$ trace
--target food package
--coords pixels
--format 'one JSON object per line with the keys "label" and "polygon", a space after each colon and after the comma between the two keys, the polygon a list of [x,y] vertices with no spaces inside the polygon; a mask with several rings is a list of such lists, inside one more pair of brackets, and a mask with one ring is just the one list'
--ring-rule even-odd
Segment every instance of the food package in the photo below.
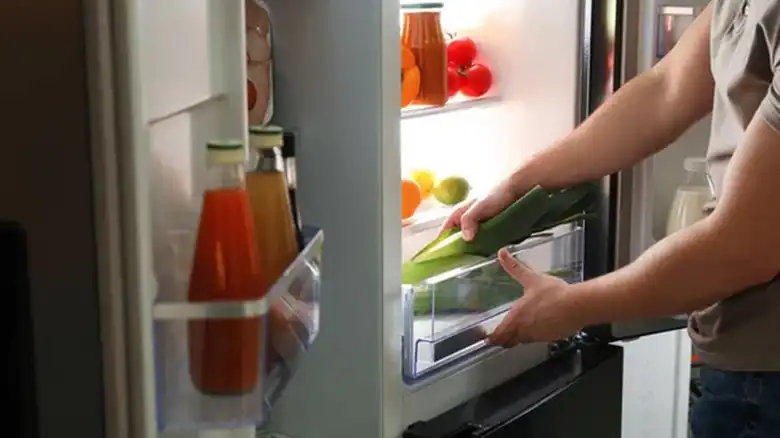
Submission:
{"label": "food package", "polygon": [[261,126],[266,124],[271,120],[273,113],[273,81],[271,16],[267,4],[261,0],[245,0],[246,30],[246,45],[248,116],[250,126]]}

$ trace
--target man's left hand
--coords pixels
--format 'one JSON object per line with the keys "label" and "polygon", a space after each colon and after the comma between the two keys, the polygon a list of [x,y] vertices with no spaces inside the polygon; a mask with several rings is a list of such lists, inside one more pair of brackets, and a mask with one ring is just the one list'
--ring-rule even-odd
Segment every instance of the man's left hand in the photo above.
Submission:
{"label": "man's left hand", "polygon": [[503,269],[524,287],[524,295],[516,301],[501,323],[487,339],[490,344],[509,348],[521,343],[560,340],[572,335],[581,329],[573,312],[567,309],[566,296],[571,293],[571,286],[559,278],[534,272],[531,268],[514,258],[505,248],[498,252],[498,258]]}

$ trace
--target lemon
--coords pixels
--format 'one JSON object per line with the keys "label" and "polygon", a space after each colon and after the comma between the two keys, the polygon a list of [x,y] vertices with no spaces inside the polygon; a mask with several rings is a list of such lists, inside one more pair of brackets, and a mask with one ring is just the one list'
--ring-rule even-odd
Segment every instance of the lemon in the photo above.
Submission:
{"label": "lemon", "polygon": [[466,200],[470,192],[471,187],[465,178],[457,176],[452,176],[443,179],[436,184],[432,193],[436,200],[445,205],[449,206],[453,206]]}
{"label": "lemon", "polygon": [[428,198],[431,194],[435,184],[436,180],[435,175],[432,171],[425,169],[418,169],[412,171],[410,177],[419,185],[422,195],[423,199]]}

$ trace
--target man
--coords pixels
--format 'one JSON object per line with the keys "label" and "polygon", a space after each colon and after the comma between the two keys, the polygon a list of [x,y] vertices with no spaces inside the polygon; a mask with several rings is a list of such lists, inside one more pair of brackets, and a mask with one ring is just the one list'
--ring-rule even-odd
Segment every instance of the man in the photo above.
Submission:
{"label": "man", "polygon": [[651,70],[630,81],[570,135],[531,158],[486,197],[457,208],[444,227],[461,226],[466,239],[472,238],[479,222],[496,214],[536,184],[549,188],[558,188],[596,179],[636,163],[669,145],[694,123],[712,112],[712,124],[708,158],[719,204],[709,217],[657,243],[630,265],[601,277],[574,285],[531,271],[503,250],[498,253],[503,268],[525,287],[525,293],[488,340],[493,344],[509,347],[521,342],[556,340],[588,325],[693,312],[688,330],[706,366],[702,372],[703,396],[692,412],[692,427],[695,438],[780,437],[780,226],[780,0],[713,0],[670,53]]}

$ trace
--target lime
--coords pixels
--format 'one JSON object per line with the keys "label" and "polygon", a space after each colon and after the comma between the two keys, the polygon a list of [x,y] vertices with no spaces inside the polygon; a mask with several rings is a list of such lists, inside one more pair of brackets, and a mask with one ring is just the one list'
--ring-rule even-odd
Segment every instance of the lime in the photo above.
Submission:
{"label": "lime", "polygon": [[466,200],[470,191],[470,186],[468,182],[465,178],[457,176],[452,176],[443,179],[437,183],[433,190],[433,194],[436,200],[445,205],[449,206],[453,206]]}

